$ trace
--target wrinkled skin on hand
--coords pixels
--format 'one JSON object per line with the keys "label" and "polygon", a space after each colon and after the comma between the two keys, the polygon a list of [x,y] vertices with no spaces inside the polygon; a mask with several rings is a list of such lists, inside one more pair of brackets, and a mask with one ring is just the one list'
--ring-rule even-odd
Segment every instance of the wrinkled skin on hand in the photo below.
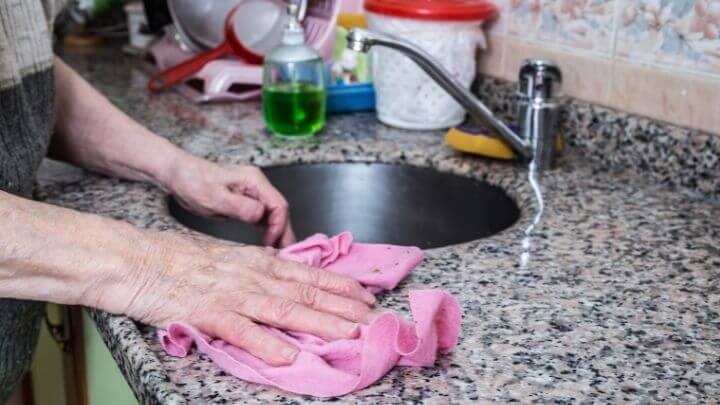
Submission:
{"label": "wrinkled skin on hand", "polygon": [[224,216],[250,223],[256,223],[266,219],[267,225],[264,241],[264,245],[284,247],[295,242],[295,237],[291,226],[288,203],[258,168],[250,166],[219,165],[202,159],[192,158],[183,160],[181,166],[174,170],[168,184],[169,189],[185,207],[198,214],[206,216]]}
{"label": "wrinkled skin on hand", "polygon": [[129,277],[128,284],[131,288],[117,296],[111,293],[102,300],[128,303],[127,307],[115,309],[143,322],[160,327],[177,320],[187,321],[205,333],[222,339],[246,350],[270,364],[276,365],[289,364],[297,354],[297,349],[265,331],[258,323],[314,334],[329,340],[356,337],[359,332],[358,323],[370,321],[375,298],[356,281],[318,269],[275,259],[272,249],[240,246],[209,241],[200,241],[176,234],[156,233],[147,246],[153,246]]}

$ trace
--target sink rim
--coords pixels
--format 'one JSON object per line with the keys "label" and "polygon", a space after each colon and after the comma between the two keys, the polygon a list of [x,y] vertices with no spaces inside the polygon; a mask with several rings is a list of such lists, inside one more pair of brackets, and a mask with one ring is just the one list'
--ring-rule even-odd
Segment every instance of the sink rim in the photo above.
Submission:
{"label": "sink rim", "polygon": [[[359,158],[346,158],[342,160],[332,159],[301,159],[289,161],[273,162],[251,162],[252,165],[264,171],[270,169],[279,169],[297,166],[350,165],[379,166],[391,167],[395,166],[428,171],[440,174],[455,176],[466,180],[470,180],[496,189],[512,202],[517,213],[515,219],[507,226],[502,229],[487,236],[483,236],[465,241],[439,246],[421,248],[426,251],[440,249],[455,248],[478,243],[482,241],[490,241],[494,238],[503,236],[508,231],[513,232],[525,226],[524,222],[530,219],[524,202],[523,193],[518,193],[516,189],[505,184],[498,184],[503,182],[492,181],[486,174],[492,175],[491,170],[469,171],[454,165],[439,167],[433,165],[430,161],[421,163],[402,160],[367,160]],[[171,212],[170,205],[175,204],[184,210],[188,210],[171,194],[167,194],[164,199],[166,211],[173,221],[188,231],[207,237],[244,245],[253,245],[248,243],[233,241],[196,230],[183,223]],[[517,180],[516,176],[502,176],[510,183]],[[223,220],[223,217],[217,217],[218,220]]]}

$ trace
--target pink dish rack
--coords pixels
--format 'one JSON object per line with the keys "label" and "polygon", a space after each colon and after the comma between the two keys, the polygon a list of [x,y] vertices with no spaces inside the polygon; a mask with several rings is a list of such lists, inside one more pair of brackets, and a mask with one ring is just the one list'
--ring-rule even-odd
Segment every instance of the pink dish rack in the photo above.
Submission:
{"label": "pink dish rack", "polygon": [[[176,86],[180,93],[197,103],[203,103],[213,101],[242,101],[256,98],[261,94],[262,76],[262,66],[249,64],[237,59],[223,59],[207,63],[202,69],[193,75],[183,84]],[[149,46],[148,52],[157,69],[166,69],[194,56],[192,53],[183,50],[173,39],[162,37]]]}
{"label": "pink dish rack", "polygon": [[[214,101],[241,101],[255,99],[261,95],[262,79],[262,65],[251,64],[235,58],[228,58],[207,63],[202,69],[190,77],[184,84],[177,86],[180,93],[197,103],[204,103]],[[306,14],[302,23],[305,29],[307,42],[315,47],[328,65],[331,61],[334,43],[336,22],[340,7],[341,0],[309,0]],[[176,40],[166,35],[153,42],[147,49],[148,54],[157,69],[166,69],[193,57],[193,53],[183,50]]]}

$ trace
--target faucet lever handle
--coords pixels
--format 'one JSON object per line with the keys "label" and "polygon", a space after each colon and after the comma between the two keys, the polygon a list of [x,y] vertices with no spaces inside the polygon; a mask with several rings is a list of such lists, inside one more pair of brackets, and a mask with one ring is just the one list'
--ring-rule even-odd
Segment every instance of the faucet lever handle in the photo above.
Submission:
{"label": "faucet lever handle", "polygon": [[551,100],[562,96],[562,72],[556,63],[550,60],[534,59],[526,59],[521,66],[519,73],[517,88],[517,95],[525,98],[539,101],[546,100]]}

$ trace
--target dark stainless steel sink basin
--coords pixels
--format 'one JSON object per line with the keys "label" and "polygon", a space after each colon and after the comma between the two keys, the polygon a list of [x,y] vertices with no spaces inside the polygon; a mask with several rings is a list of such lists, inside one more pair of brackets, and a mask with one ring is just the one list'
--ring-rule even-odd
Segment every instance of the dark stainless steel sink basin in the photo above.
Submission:
{"label": "dark stainless steel sink basin", "polygon": [[[517,205],[502,189],[486,183],[429,169],[383,164],[344,163],[340,164],[312,164],[275,167],[263,169],[269,179],[288,199],[291,209],[292,223],[297,237],[301,239],[318,232],[331,235],[347,230],[352,231],[357,241],[418,246],[424,248],[440,247],[469,241],[495,234],[507,228],[517,220],[519,213]],[[170,214],[191,229],[223,239],[252,244],[261,244],[263,228],[228,219],[206,218],[190,213],[170,197],[169,206]]]}

